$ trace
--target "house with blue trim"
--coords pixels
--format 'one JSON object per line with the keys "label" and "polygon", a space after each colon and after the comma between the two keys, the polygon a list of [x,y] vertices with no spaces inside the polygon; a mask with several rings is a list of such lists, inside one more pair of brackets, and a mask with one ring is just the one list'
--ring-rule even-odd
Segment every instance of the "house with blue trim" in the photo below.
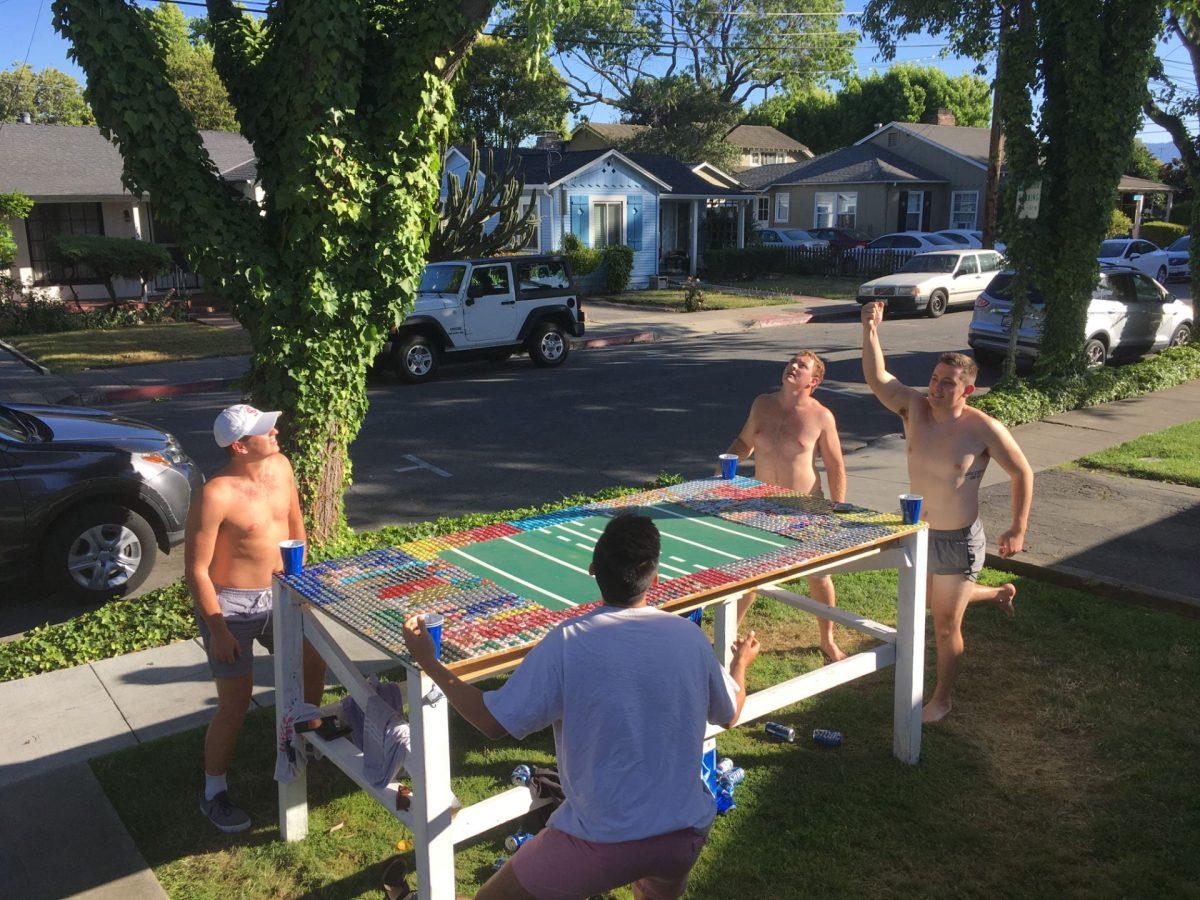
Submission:
{"label": "house with blue trim", "polygon": [[[622,243],[635,251],[630,287],[647,288],[657,276],[696,274],[706,249],[744,247],[752,194],[734,177],[707,163],[687,164],[665,154],[624,153],[614,149],[572,151],[546,147],[491,151],[497,170],[505,166],[507,151],[517,154],[517,170],[524,182],[522,204],[536,206],[537,226],[525,250],[548,253],[560,250],[564,234],[572,233],[591,249]],[[443,191],[448,177],[464,178],[471,162],[462,149],[450,148],[443,167]]]}

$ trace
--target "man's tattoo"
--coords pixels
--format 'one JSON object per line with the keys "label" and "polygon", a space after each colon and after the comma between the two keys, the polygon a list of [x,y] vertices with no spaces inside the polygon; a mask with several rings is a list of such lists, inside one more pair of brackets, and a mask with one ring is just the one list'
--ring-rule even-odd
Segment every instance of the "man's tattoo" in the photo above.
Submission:
{"label": "man's tattoo", "polygon": [[964,480],[976,480],[981,479],[984,473],[983,469],[978,470],[968,471],[964,476]]}

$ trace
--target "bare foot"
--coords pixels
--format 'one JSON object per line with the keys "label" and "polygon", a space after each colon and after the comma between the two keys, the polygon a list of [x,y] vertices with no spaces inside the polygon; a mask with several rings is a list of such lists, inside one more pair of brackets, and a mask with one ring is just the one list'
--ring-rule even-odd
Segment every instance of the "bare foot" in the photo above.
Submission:
{"label": "bare foot", "polygon": [[996,590],[996,593],[992,600],[1006,615],[1010,617],[1014,616],[1014,602],[1016,594],[1016,587],[1011,583],[1005,583]]}
{"label": "bare foot", "polygon": [[922,708],[922,723],[929,723],[936,722],[945,718],[950,712],[953,704],[949,701],[931,701]]}
{"label": "bare foot", "polygon": [[830,662],[837,662],[847,658],[848,655],[838,647],[835,643],[831,641],[827,644],[821,644],[821,650]]}

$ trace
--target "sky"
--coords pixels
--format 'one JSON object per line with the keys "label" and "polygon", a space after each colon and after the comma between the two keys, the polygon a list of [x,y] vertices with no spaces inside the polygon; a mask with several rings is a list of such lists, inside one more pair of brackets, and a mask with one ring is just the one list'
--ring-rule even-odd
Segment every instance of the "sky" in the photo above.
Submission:
{"label": "sky", "polygon": [[[0,69],[27,60],[35,69],[54,67],[67,72],[82,81],[83,73],[67,56],[68,44],[53,28],[50,0],[0,0]],[[942,39],[928,35],[917,35],[898,45],[896,61],[938,66],[952,76],[974,70],[974,61],[953,57],[940,57]],[[1172,39],[1159,44],[1158,53],[1168,74],[1184,92],[1194,96],[1198,91],[1185,50],[1178,40]],[[853,55],[860,74],[885,70],[891,63],[880,60],[875,49],[860,46]],[[1169,134],[1146,119],[1138,136],[1148,144],[1169,142]],[[616,119],[615,111],[596,105],[587,112],[595,122]],[[850,14],[861,10],[861,0],[848,0],[845,11]],[[203,15],[202,4],[182,6],[186,14]],[[993,69],[989,64],[984,77],[991,77]]]}

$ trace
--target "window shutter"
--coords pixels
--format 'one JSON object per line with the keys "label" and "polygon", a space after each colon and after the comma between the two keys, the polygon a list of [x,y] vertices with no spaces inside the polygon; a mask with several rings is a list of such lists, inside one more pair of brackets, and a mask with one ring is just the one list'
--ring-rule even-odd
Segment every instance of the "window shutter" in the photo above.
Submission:
{"label": "window shutter", "polygon": [[932,191],[926,190],[923,194],[922,217],[921,228],[924,230],[932,230]]}
{"label": "window shutter", "polygon": [[897,232],[906,230],[906,224],[908,209],[909,192],[905,190],[899,192]]}
{"label": "window shutter", "polygon": [[588,196],[570,196],[569,200],[570,212],[570,229],[573,234],[580,239],[584,246],[590,246]]}
{"label": "window shutter", "polygon": [[643,227],[642,210],[643,198],[639,193],[634,195],[627,195],[626,202],[627,217],[626,238],[627,245],[633,250],[638,251],[642,249],[642,237]]}

